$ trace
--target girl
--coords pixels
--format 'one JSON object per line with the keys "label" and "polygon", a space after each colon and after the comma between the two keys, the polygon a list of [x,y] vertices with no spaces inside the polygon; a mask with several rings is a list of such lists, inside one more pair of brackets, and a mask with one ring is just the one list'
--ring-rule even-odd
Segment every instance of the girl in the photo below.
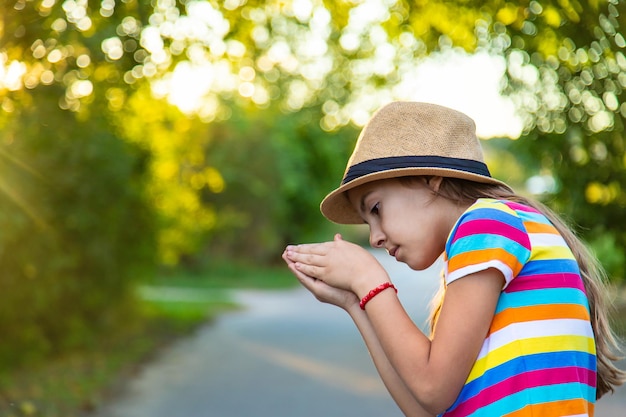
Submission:
{"label": "girl", "polygon": [[557,216],[541,204],[515,194],[507,185],[491,177],[483,158],[473,121],[462,113],[433,104],[396,102],[379,109],[361,133],[340,186],[323,200],[320,211],[330,220],[342,224],[368,224],[372,247],[386,249],[390,255],[417,271],[427,268],[443,254],[443,296],[432,316],[430,338],[423,334],[410,318],[397,299],[395,288],[385,270],[368,251],[337,236],[331,242],[288,246],[282,256],[299,281],[321,301],[339,306],[351,316],[366,344],[384,384],[406,416],[593,416],[595,400],[623,382],[625,374],[614,365],[617,342],[608,324],[606,297],[601,272],[592,256]]}

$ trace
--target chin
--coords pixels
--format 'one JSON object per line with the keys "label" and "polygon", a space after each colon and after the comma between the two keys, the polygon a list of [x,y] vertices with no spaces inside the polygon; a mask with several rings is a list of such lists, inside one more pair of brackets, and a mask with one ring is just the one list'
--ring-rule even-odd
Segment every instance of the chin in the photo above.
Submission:
{"label": "chin", "polygon": [[402,262],[404,263],[411,269],[417,271],[423,271],[429,268],[436,262],[438,258],[436,258],[431,262],[426,262],[422,261],[422,262],[417,261],[413,262],[410,261],[406,262]]}
{"label": "chin", "polygon": [[422,271],[428,268],[428,266],[426,266],[420,263],[406,262],[402,262],[404,263],[411,269],[415,271]]}
{"label": "chin", "polygon": [[418,271],[423,271],[427,269],[429,267],[425,266],[415,266],[409,265],[407,264],[411,270]]}

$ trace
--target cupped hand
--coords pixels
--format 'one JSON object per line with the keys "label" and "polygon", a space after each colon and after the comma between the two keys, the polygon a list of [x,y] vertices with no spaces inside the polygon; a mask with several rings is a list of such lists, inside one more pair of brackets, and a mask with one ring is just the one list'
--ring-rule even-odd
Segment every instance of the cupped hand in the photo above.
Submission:
{"label": "cupped hand", "polygon": [[288,246],[283,257],[294,265],[292,270],[297,271],[309,277],[318,279],[333,287],[350,291],[358,295],[366,292],[383,282],[388,281],[389,277],[382,266],[371,253],[360,246],[344,240],[338,233],[333,241],[321,243],[294,245]]}
{"label": "cupped hand", "polygon": [[358,297],[351,291],[333,287],[320,280],[307,275],[296,269],[294,262],[287,258],[287,251],[285,251],[282,256],[290,270],[292,271],[302,285],[314,295],[316,299],[324,303],[335,305],[347,311],[350,307],[359,303]]}

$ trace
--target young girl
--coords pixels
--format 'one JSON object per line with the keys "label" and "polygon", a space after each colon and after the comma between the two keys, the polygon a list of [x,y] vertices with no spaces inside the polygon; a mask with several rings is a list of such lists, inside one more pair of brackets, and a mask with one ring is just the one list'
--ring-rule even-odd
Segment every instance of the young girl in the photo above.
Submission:
{"label": "young girl", "polygon": [[586,248],[555,214],[541,204],[515,194],[507,185],[491,177],[483,158],[473,121],[462,113],[433,104],[396,102],[379,109],[361,133],[340,186],[323,200],[320,211],[331,221],[342,224],[368,224],[372,247],[386,249],[390,255],[417,271],[427,268],[443,255],[444,294],[432,317],[430,338],[423,334],[407,315],[385,270],[368,251],[337,236],[331,242],[288,246],[282,256],[299,281],[321,301],[342,307],[351,317],[362,335],[384,384],[406,416],[593,416],[595,400],[623,382],[625,373],[614,366],[617,343],[608,324],[606,294],[600,269]]}

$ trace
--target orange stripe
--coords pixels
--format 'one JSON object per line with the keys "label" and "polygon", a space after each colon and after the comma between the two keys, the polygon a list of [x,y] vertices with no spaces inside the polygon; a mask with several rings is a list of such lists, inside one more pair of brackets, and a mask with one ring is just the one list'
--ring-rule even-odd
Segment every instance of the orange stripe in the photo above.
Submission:
{"label": "orange stripe", "polygon": [[546,305],[541,305],[509,308],[497,314],[492,321],[490,329],[490,333],[495,332],[513,323],[541,320],[560,319],[573,319],[590,320],[589,313],[584,305],[573,304],[550,304]]}
{"label": "orange stripe", "polygon": [[528,233],[542,233],[559,234],[556,230],[553,225],[548,224],[533,222],[528,221],[523,223]]}
{"label": "orange stripe", "polygon": [[494,248],[492,249],[486,249],[467,252],[457,255],[449,259],[448,271],[453,271],[471,265],[478,264],[494,260],[500,260],[512,267],[514,274],[521,270],[521,266],[517,258],[509,252],[501,248]]}
{"label": "orange stripe", "polygon": [[502,417],[525,417],[530,416],[553,417],[558,417],[566,415],[574,415],[585,414],[590,417],[594,417],[594,404],[590,403],[583,399],[577,399],[573,400],[568,400],[558,401],[540,404],[529,405],[517,411],[507,414]]}

